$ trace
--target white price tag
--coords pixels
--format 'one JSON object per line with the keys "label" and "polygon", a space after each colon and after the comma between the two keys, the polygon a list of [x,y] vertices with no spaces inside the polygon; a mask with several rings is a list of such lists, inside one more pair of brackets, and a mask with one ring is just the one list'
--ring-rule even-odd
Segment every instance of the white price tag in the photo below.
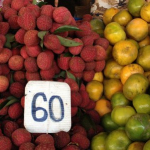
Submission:
{"label": "white price tag", "polygon": [[32,133],[56,133],[60,131],[69,131],[71,127],[71,92],[70,88],[68,84],[64,82],[46,81],[29,81],[26,86],[25,89],[25,98],[24,119],[24,125],[27,130]]}

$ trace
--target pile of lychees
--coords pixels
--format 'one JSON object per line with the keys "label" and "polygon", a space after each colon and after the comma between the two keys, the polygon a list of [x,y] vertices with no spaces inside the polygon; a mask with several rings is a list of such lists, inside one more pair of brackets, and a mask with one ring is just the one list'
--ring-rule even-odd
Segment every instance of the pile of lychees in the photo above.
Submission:
{"label": "pile of lychees", "polygon": [[[56,8],[51,5],[41,3],[42,5],[33,4],[32,0],[4,0],[0,13],[0,118],[0,150],[53,150],[57,149],[66,150],[75,150],[73,149],[85,150],[90,147],[90,138],[102,130],[102,128],[99,124],[100,120],[99,114],[94,110],[95,102],[89,98],[89,96],[85,88],[86,84],[92,80],[95,73],[103,70],[105,66],[106,52],[109,42],[105,39],[99,36],[100,35],[92,30],[90,23],[93,17],[89,14],[84,15],[82,20],[76,21],[72,16],[68,9],[62,6]],[[72,126],[69,132],[62,131],[58,133],[51,134],[41,133],[38,134],[30,133],[26,130],[23,123],[24,103],[25,97],[24,92],[26,84],[31,80],[42,80],[64,82],[68,83],[71,89],[71,106]]]}

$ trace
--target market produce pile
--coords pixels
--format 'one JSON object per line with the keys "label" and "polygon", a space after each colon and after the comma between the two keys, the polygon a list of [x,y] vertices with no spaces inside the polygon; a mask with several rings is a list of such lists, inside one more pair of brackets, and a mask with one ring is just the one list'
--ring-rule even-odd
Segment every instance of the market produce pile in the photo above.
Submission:
{"label": "market produce pile", "polygon": [[[35,150],[44,149],[88,149],[90,146],[90,142],[91,138],[102,130],[100,123],[100,117],[97,111],[95,109],[95,102],[89,96],[85,86],[94,78],[96,72],[100,72],[105,68],[106,50],[109,45],[108,40],[99,36],[99,34],[92,30],[90,22],[93,17],[89,14],[85,15],[81,21],[76,21],[72,16],[68,9],[62,6],[56,8],[43,2],[39,3],[35,1],[25,0],[4,0],[0,15],[0,86],[0,108],[1,124],[0,149],[10,150],[11,149],[37,149]],[[29,133],[24,126],[24,117],[25,85],[32,80],[39,80],[65,82],[68,83],[71,89],[71,107],[72,125],[69,132],[62,131],[58,133],[48,134],[47,133],[41,134]],[[102,87],[102,83],[100,83],[99,87]],[[98,97],[102,96],[101,92]]]}
{"label": "market produce pile", "polygon": [[[9,150],[13,150],[17,149],[22,150],[26,149],[29,150],[53,150],[57,149],[64,150],[89,150],[87,149],[96,150],[143,150],[147,150],[150,145],[150,85],[150,40],[149,11],[150,3],[140,0],[134,3],[135,0],[129,0],[127,10],[120,10],[116,8],[107,9],[103,16],[103,20],[95,19],[89,14],[85,14],[81,20],[77,21],[74,19],[68,9],[62,6],[56,8],[43,2],[38,3],[31,0],[4,0],[0,13],[0,149]],[[25,85],[32,80],[37,80],[63,82],[68,83],[71,89],[71,116],[72,124],[69,132],[61,131],[57,133],[31,133],[26,130],[24,126],[24,117]]]}

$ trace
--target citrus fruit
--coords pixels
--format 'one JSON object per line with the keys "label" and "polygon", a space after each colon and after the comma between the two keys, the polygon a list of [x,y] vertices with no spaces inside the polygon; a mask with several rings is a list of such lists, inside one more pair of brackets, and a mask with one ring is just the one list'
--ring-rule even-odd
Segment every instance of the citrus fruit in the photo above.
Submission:
{"label": "citrus fruit", "polygon": [[112,53],[114,60],[119,64],[123,66],[123,65],[127,65],[130,64],[136,60],[138,54],[138,50],[134,43],[128,40],[122,40],[118,42],[114,45]]}
{"label": "citrus fruit", "polygon": [[133,101],[133,105],[137,112],[140,113],[146,113],[150,114],[150,95],[143,93],[142,94],[138,94],[138,95],[134,97],[132,103]]}
{"label": "citrus fruit", "polygon": [[139,49],[139,51],[136,61],[138,64],[142,66],[145,71],[150,71],[150,64],[149,66],[150,62],[150,45],[146,45],[148,46],[145,46]]}
{"label": "citrus fruit", "polygon": [[109,100],[103,98],[97,101],[96,102],[95,108],[94,109],[98,112],[100,116],[102,116],[112,111],[111,104]]}
{"label": "citrus fruit", "polygon": [[147,141],[150,137],[150,118],[149,114],[143,113],[136,113],[136,114],[130,117],[127,122],[125,126],[125,130],[129,138],[133,141]]}
{"label": "citrus fruit", "polygon": [[107,136],[107,133],[105,132],[100,132],[100,133],[94,136],[91,141],[91,149],[94,150],[105,150],[105,140]]}
{"label": "citrus fruit", "polygon": [[94,80],[101,82],[103,82],[103,73],[101,72],[95,72],[93,79]]}
{"label": "citrus fruit", "polygon": [[140,48],[146,46],[146,45],[150,45],[150,36],[148,36],[141,41],[139,43]]}
{"label": "citrus fruit", "polygon": [[130,101],[124,96],[123,92],[116,92],[116,93],[112,95],[111,102],[112,108],[113,108],[117,106],[125,106],[130,105]]}
{"label": "citrus fruit", "polygon": [[106,114],[101,117],[101,123],[103,127],[106,132],[110,132],[118,128],[119,128],[119,124],[118,126],[112,119],[111,116],[111,112],[110,112]]}
{"label": "citrus fruit", "polygon": [[125,130],[121,129],[117,129],[115,130],[110,133],[109,134],[106,139],[105,144],[105,150],[127,150],[127,147],[130,145],[131,141],[126,134]]}
{"label": "citrus fruit", "polygon": [[110,59],[106,61],[106,64],[104,69],[104,73],[105,77],[109,78],[113,78],[120,79],[120,74],[121,70],[123,67],[123,66],[118,64],[114,59]]}
{"label": "citrus fruit", "polygon": [[124,10],[121,10],[113,16],[112,21],[119,23],[121,26],[126,26],[128,23],[129,22],[132,20],[132,16],[131,15],[128,11],[129,10],[122,9]]}
{"label": "citrus fruit", "polygon": [[125,32],[119,23],[115,22],[110,22],[112,23],[107,24],[104,30],[104,37],[113,45],[118,42],[122,40],[126,39],[126,33]]}
{"label": "citrus fruit", "polygon": [[144,6],[145,0],[129,0],[127,4],[127,8],[131,15],[135,17],[140,17],[141,6],[142,8],[143,4]]}
{"label": "citrus fruit", "polygon": [[89,82],[88,83],[86,86],[86,91],[88,92],[90,99],[94,100],[95,101],[99,100],[101,97],[103,93],[103,84],[101,82],[94,80],[93,80]]}
{"label": "citrus fruit", "polygon": [[134,40],[135,39],[131,39],[127,38],[129,39],[125,39],[131,41],[134,45],[135,43],[135,45],[137,48],[138,50],[140,48],[139,44],[140,43]]}
{"label": "citrus fruit", "polygon": [[126,32],[128,36],[137,41],[140,41],[144,39],[148,34],[148,23],[144,20],[140,18],[135,18],[133,19],[127,24],[126,28]]}
{"label": "citrus fruit", "polygon": [[111,22],[112,22],[112,19],[114,15],[118,12],[120,11],[118,10],[120,9],[116,8],[110,7],[112,8],[109,8],[104,12],[103,17],[103,21],[105,25],[106,25]]}
{"label": "citrus fruit", "polygon": [[149,84],[149,82],[147,78],[142,74],[138,73],[134,73],[136,74],[133,74],[128,78],[123,86],[123,93],[126,98],[130,100],[134,100],[133,99],[136,95],[141,93],[145,93],[148,88]]}
{"label": "citrus fruit", "polygon": [[120,78],[123,85],[129,77],[129,76],[133,74],[138,73],[144,74],[144,69],[139,65],[135,63],[134,63],[127,65],[122,68],[120,75]]}
{"label": "citrus fruit", "polygon": [[124,126],[129,118],[133,115],[137,113],[136,112],[134,108],[130,106],[116,106],[118,107],[114,107],[111,113],[111,117],[114,122],[120,126]]}
{"label": "citrus fruit", "polygon": [[104,95],[109,101],[114,93],[115,93],[123,90],[123,86],[120,80],[118,79],[113,78],[111,79],[105,79],[103,83],[104,89]]}
{"label": "citrus fruit", "polygon": [[140,14],[141,18],[145,20],[146,22],[150,22],[150,2],[146,2],[141,8]]}
{"label": "citrus fruit", "polygon": [[96,19],[92,19],[90,22],[90,23],[92,30],[99,34],[101,35],[99,36],[103,36],[103,34],[105,26],[102,20],[95,18]]}
{"label": "citrus fruit", "polygon": [[150,140],[146,141],[146,143],[144,145],[143,150],[149,150],[150,148]]}
{"label": "citrus fruit", "polygon": [[130,144],[127,150],[143,150],[143,147],[145,143],[143,142],[134,142]]}

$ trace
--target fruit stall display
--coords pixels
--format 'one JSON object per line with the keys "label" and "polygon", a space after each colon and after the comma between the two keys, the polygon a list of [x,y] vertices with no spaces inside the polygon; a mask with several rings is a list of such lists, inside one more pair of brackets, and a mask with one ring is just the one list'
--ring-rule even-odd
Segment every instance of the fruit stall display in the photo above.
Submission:
{"label": "fruit stall display", "polygon": [[[150,3],[143,0],[129,0],[126,10],[120,10],[116,8],[110,8],[105,11],[102,20],[95,19],[89,14],[85,14],[81,20],[76,21],[71,15],[68,9],[62,6],[56,8],[43,2],[37,3],[31,0],[4,0],[0,13],[0,150],[60,150],[141,150],[150,150],[150,52]],[[55,133],[29,133],[24,126],[25,90],[26,84],[32,80],[36,80],[64,82],[70,86],[71,92],[71,128],[68,132],[62,131]]]}

